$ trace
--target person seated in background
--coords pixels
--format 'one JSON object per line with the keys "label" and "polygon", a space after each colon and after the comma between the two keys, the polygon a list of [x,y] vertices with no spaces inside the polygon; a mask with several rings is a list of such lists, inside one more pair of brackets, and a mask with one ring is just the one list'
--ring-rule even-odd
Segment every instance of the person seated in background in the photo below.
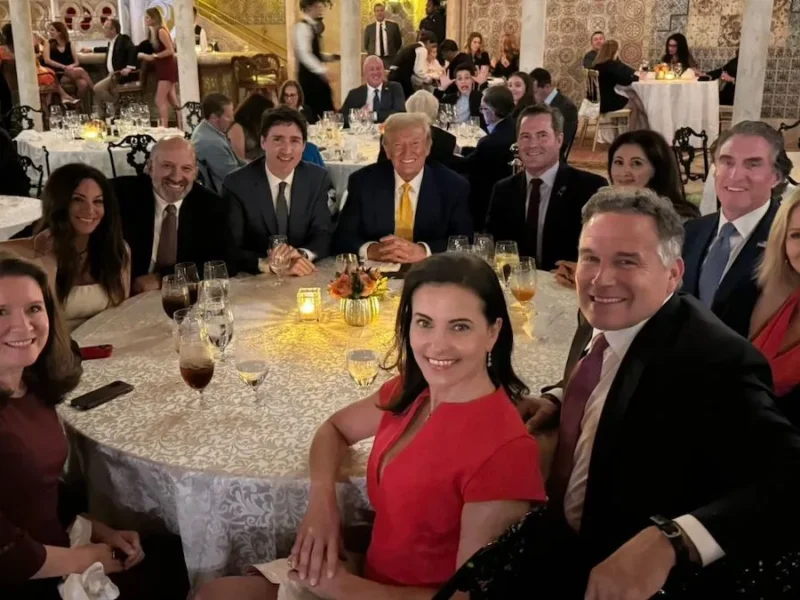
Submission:
{"label": "person seated in background", "polygon": [[472,65],[472,57],[466,52],[461,52],[456,41],[449,39],[445,39],[437,48],[438,55],[444,59],[446,65],[445,76],[439,77],[437,89],[433,92],[441,101],[442,95],[458,92],[455,84],[456,70],[461,66],[467,64]]}
{"label": "person seated in background", "polygon": [[81,67],[76,55],[72,50],[68,29],[64,23],[56,21],[49,24],[47,29],[49,37],[48,43],[43,44],[41,62],[46,66],[54,70],[62,84],[70,82],[76,86],[79,99],[86,99],[93,88],[93,83],[86,70]]}
{"label": "person seated in background", "polygon": [[575,137],[578,125],[578,111],[576,106],[570,98],[560,92],[553,84],[550,72],[542,68],[535,68],[530,74],[533,84],[533,94],[536,103],[542,103],[557,108],[562,114],[564,118],[564,139],[561,151],[561,160],[565,162]]}
{"label": "person seated in background", "polygon": [[[604,114],[625,108],[630,109],[630,130],[641,129],[650,129],[647,114],[641,99],[629,86],[638,79],[634,69],[619,60],[619,43],[615,40],[607,40],[603,45],[598,53],[593,67],[598,73],[598,85],[600,96],[600,114]],[[626,87],[627,97],[616,92],[616,86]]]}
{"label": "person seated in background", "polygon": [[173,272],[175,263],[192,262],[198,265],[198,272],[202,273],[204,262],[223,259],[227,256],[226,208],[218,195],[200,185],[194,185],[197,177],[196,155],[192,144],[181,136],[163,138],[154,145],[144,176],[116,177],[113,182],[120,205],[124,238],[130,246],[132,255],[132,294],[160,289],[163,276]]}
{"label": "person seated in background", "polygon": [[784,149],[783,137],[767,123],[743,120],[720,134],[714,159],[716,167],[715,185],[721,208],[717,212],[686,223],[686,238],[683,248],[685,267],[682,290],[695,296],[727,325],[742,336],[748,336],[754,306],[759,296],[756,280],[756,269],[762,260],[763,252],[779,203],[771,198],[773,190],[781,181],[779,158]]}
{"label": "person seated in background", "polygon": [[437,85],[440,79],[444,76],[445,72],[444,66],[438,61],[438,47],[428,51],[426,74],[431,78],[431,83],[423,85],[423,89],[427,91],[432,92],[437,89]]}
{"label": "person seated in background", "polygon": [[315,124],[316,120],[308,106],[305,105],[305,99],[303,90],[298,82],[293,80],[287,80],[282,85],[279,91],[278,98],[278,104],[284,106],[291,108],[300,112],[309,124]]}
{"label": "person seated in background", "polygon": [[268,98],[257,92],[247,97],[237,108],[233,115],[233,122],[227,133],[232,149],[240,161],[251,161],[263,157],[263,150],[260,143],[260,129],[263,116],[267,111],[274,108],[274,103]]}
{"label": "person seated in background", "polygon": [[67,502],[66,486],[60,479],[67,461],[68,442],[55,407],[78,386],[82,372],[80,360],[73,347],[44,272],[37,266],[9,253],[0,253],[0,414],[0,473],[3,483],[0,495],[0,597],[11,599],[57,599],[64,576],[83,573],[97,562],[119,588],[122,598],[185,598],[190,589],[180,539],[175,536],[143,541],[137,532],[116,530],[86,513],[80,515],[91,524],[91,543],[71,546],[67,528],[85,508]]}
{"label": "person seated in background", "polygon": [[136,46],[128,35],[121,33],[121,25],[118,19],[106,19],[103,25],[104,36],[109,40],[107,46],[96,46],[92,48],[82,48],[81,53],[106,53],[106,59],[105,65],[108,75],[94,85],[94,91],[97,102],[116,102],[119,96],[115,91],[116,86],[138,80],[138,75],[133,73],[137,68],[138,63]]}
{"label": "person seated in background", "polygon": [[466,177],[470,183],[470,207],[473,218],[473,227],[475,231],[484,231],[488,207],[494,185],[499,181],[512,175],[511,163],[514,157],[510,147],[516,142],[515,122],[512,116],[514,109],[514,102],[510,90],[504,86],[490,86],[482,93],[481,112],[487,125],[488,135],[478,140],[476,147],[463,160],[456,163],[452,168]]}
{"label": "person seated in background", "polygon": [[685,72],[688,68],[697,69],[697,64],[690,51],[686,37],[680,33],[676,33],[669,36],[666,41],[665,49],[665,53],[660,62],[673,66],[680,64]]}
{"label": "person seated in background", "polygon": [[465,123],[469,123],[472,117],[476,117],[480,119],[481,115],[480,105],[482,95],[474,81],[474,70],[471,64],[467,63],[463,63],[456,69],[455,80],[456,91],[454,92],[445,94],[441,99],[441,104],[446,104],[454,105],[455,109],[455,119],[454,123],[458,124]]}
{"label": "person seated in background", "polygon": [[478,32],[473,32],[469,34],[464,50],[470,57],[474,67],[474,80],[480,87],[487,82],[491,63],[488,53],[483,48],[483,36]]}
{"label": "person seated in background", "polygon": [[699,217],[700,213],[697,207],[686,199],[677,162],[674,153],[660,133],[649,130],[628,131],[616,137],[608,151],[608,169],[611,185],[652,189],[660,196],[665,197],[671,201],[676,211],[684,222]]}
{"label": "person seated in background", "polygon": [[594,31],[591,36],[591,48],[584,56],[582,62],[583,69],[593,69],[596,57],[600,49],[605,42],[605,36],[603,31]]}
{"label": "person seated in background", "polygon": [[[395,365],[400,373],[371,395],[340,410],[318,428],[310,452],[312,479],[309,505],[288,560],[255,566],[265,577],[237,577],[214,581],[199,590],[196,600],[276,600],[279,586],[291,581],[319,597],[343,600],[350,598],[430,598],[480,548],[499,537],[508,526],[545,498],[537,444],[520,419],[514,404],[528,391],[512,367],[513,334],[501,286],[491,267],[474,255],[452,253],[435,256],[413,267],[406,276],[398,311],[394,347],[399,353]],[[367,489],[376,514],[363,574],[353,573],[339,563],[341,517],[336,498],[336,482],[349,446],[375,436],[367,468]],[[293,589],[280,589],[281,597],[296,598]],[[427,477],[417,476],[423,467]]]}
{"label": "person seated in background", "polygon": [[131,252],[124,240],[118,203],[109,180],[98,170],[82,163],[72,163],[60,167],[52,172],[43,191],[42,204],[43,217],[38,224],[34,237],[0,243],[2,249],[11,250],[37,263],[47,272],[70,331],[105,309],[122,303],[130,294]]}
{"label": "person seated in background", "polygon": [[577,242],[581,228],[581,211],[594,193],[607,184],[605,179],[590,172],[579,170],[558,161],[563,139],[563,118],[558,109],[542,104],[527,107],[517,119],[517,142],[524,171],[500,181],[493,188],[488,214],[486,229],[497,240],[512,240],[517,241],[520,255],[534,258],[538,269],[552,270],[558,261],[577,261]]}
{"label": "person seated in background", "polygon": [[512,94],[515,105],[514,118],[517,119],[522,112],[529,106],[534,105],[536,102],[534,95],[534,84],[532,79],[528,73],[519,71],[514,73],[508,78],[507,85]]}
{"label": "person seated in background", "polygon": [[[424,90],[418,90],[406,101],[405,108],[407,113],[420,113],[425,115],[429,118],[432,142],[431,151],[426,161],[429,165],[432,161],[452,168],[459,162],[459,158],[455,154],[457,139],[453,134],[435,125],[437,121],[439,112],[439,102],[433,94]],[[378,161],[389,161],[383,142],[381,144]]]}
{"label": "person seated in background", "polygon": [[800,192],[796,191],[782,203],[771,226],[762,261],[758,267],[758,281],[760,294],[755,304],[750,324],[749,337],[770,363],[777,405],[795,426],[800,426],[800,208]]}
{"label": "person seated in background", "polygon": [[719,93],[719,105],[733,106],[735,95],[735,89],[738,66],[738,61],[739,55],[737,50],[736,56],[719,69],[711,70],[705,74],[713,80],[720,80],[722,81]]}
{"label": "person seated in background", "polygon": [[[307,138],[307,123],[298,111],[283,106],[265,113],[261,128],[261,144],[266,156],[234,172],[225,179],[222,194],[229,211],[228,218],[230,233],[229,263],[234,273],[241,271],[254,274],[271,272],[267,256],[270,251],[288,252],[292,258],[288,274],[298,276],[309,275],[315,271],[314,261],[329,256],[333,227],[328,202],[330,195],[335,192],[327,169],[300,160]],[[272,236],[285,236],[288,242],[276,250],[270,248]]]}
{"label": "person seated in background", "polygon": [[507,80],[511,75],[519,70],[519,58],[520,56],[519,45],[514,35],[506,33],[502,36],[498,54],[491,62],[491,74],[495,77],[501,77]]}
{"label": "person seated in background", "polygon": [[194,147],[200,169],[204,174],[205,180],[211,182],[216,190],[220,190],[225,176],[247,163],[236,155],[227,134],[234,120],[232,101],[223,94],[215,92],[207,95],[202,102],[202,109],[203,119],[191,135],[191,142]]}
{"label": "person seated in background", "polygon": [[432,253],[446,251],[449,235],[472,235],[472,219],[469,208],[469,183],[459,175],[441,165],[425,164],[431,150],[431,129],[427,115],[411,112],[392,115],[385,123],[383,144],[390,162],[379,162],[356,171],[348,180],[347,197],[334,236],[334,253],[356,253],[363,260],[405,264],[419,262]]}
{"label": "person seated in background", "polygon": [[383,123],[389,115],[399,112],[403,112],[405,99],[401,85],[395,81],[384,82],[384,67],[383,62],[379,57],[372,55],[366,58],[363,65],[364,84],[349,91],[339,112],[343,115],[345,127],[349,127],[350,110],[362,110],[375,114],[378,123]]}
{"label": "person seated in background", "polygon": [[410,97],[416,89],[426,85],[431,84],[432,80],[427,71],[427,53],[438,45],[438,40],[435,34],[426,30],[421,30],[415,43],[407,45],[400,50],[396,56],[388,77],[389,81],[397,82],[401,85],[405,98]]}

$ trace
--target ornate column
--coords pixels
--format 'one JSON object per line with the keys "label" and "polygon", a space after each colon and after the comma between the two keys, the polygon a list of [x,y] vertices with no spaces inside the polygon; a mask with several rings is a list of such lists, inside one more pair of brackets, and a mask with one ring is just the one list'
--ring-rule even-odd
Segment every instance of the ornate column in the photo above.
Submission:
{"label": "ornate column", "polygon": [[733,123],[745,120],[761,120],[764,84],[769,42],[773,0],[746,0],[743,15],[739,56],[734,104]]}
{"label": "ornate column", "polygon": [[299,9],[298,0],[285,0],[285,14],[287,57],[287,75],[289,79],[296,79],[297,75],[297,69],[294,46],[294,26],[297,22]]}
{"label": "ornate column", "polygon": [[544,66],[544,57],[546,22],[546,0],[522,0],[522,11],[520,45],[521,50],[520,63],[520,70],[528,72],[535,68]]}
{"label": "ornate column", "polygon": [[[446,38],[456,41],[459,46],[467,40],[463,39],[463,15],[465,7],[465,0],[448,0],[446,11]],[[444,40],[439,40],[440,43]]]}
{"label": "ornate column", "polygon": [[361,36],[360,0],[339,0],[341,9],[340,16],[340,49],[341,59],[340,68],[341,96],[343,99],[351,89],[358,87],[361,83]]}
{"label": "ornate column", "polygon": [[50,20],[52,21],[61,20],[59,13],[58,0],[50,0]]}
{"label": "ornate column", "polygon": [[117,5],[117,18],[119,19],[121,27],[121,33],[131,35],[132,29],[131,24],[130,5],[129,0],[118,0]]}
{"label": "ornate column", "polygon": [[197,56],[195,49],[193,4],[193,0],[174,0],[173,7],[175,18],[176,40],[180,91],[180,101],[182,105],[189,101],[200,102],[200,98]]}
{"label": "ornate column", "polygon": [[[36,109],[41,109],[38,81],[35,63],[36,62],[32,32],[31,13],[29,0],[9,0],[10,18],[14,36],[15,61],[18,84],[18,88],[20,105],[26,105]],[[37,112],[34,116],[36,130],[42,131],[43,125],[41,116]]]}

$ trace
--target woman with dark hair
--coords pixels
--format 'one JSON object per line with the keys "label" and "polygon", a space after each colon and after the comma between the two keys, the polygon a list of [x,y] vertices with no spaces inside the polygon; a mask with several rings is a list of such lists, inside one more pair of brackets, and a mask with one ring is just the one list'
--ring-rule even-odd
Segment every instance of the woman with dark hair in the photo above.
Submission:
{"label": "woman with dark hair", "polygon": [[[311,445],[311,489],[309,506],[288,560],[256,567],[271,580],[254,577],[220,579],[201,589],[196,600],[226,598],[270,600],[277,597],[277,585],[289,579],[319,596],[332,599],[401,597],[412,599],[430,598],[475,551],[494,539],[529,509],[530,503],[545,500],[536,442],[526,431],[514,404],[528,391],[512,367],[513,335],[501,286],[491,267],[475,256],[453,253],[435,255],[414,266],[407,274],[397,314],[393,358],[386,367],[400,372],[372,395],[337,412],[319,428]],[[350,445],[375,436],[367,468],[367,489],[376,514],[363,577],[338,566],[340,516],[336,498],[337,475]],[[278,564],[294,569],[285,577]]]}
{"label": "woman with dark hair", "polygon": [[299,111],[305,117],[309,124],[314,124],[316,121],[312,112],[305,104],[305,98],[303,90],[299,83],[294,80],[287,80],[282,85],[279,91],[278,98],[278,104],[287,106]]}
{"label": "woman with dark hair", "polygon": [[227,134],[235,154],[241,159],[250,161],[261,157],[264,153],[260,141],[260,131],[263,114],[274,107],[272,100],[260,94],[252,94],[243,102],[239,105],[234,114],[234,121]]}
{"label": "woman with dark hair", "polygon": [[483,36],[478,32],[472,32],[468,37],[464,50],[471,58],[475,71],[474,80],[478,85],[482,85],[488,80],[491,63],[488,53],[483,48]]}
{"label": "woman with dark hair", "polygon": [[684,71],[689,68],[696,69],[697,65],[690,51],[686,37],[680,33],[676,33],[668,36],[665,47],[665,53],[661,61],[670,65],[681,64]]}
{"label": "woman with dark hair", "polygon": [[512,74],[508,79],[507,86],[511,92],[514,99],[515,109],[512,115],[514,119],[528,106],[535,104],[535,100],[533,90],[533,81],[529,74],[524,72],[519,71]]}
{"label": "woman with dark hair", "polygon": [[608,156],[608,174],[612,185],[651,189],[661,196],[668,198],[684,221],[699,217],[699,209],[685,198],[683,187],[677,162],[671,149],[661,134],[652,130],[628,131],[618,136],[609,147]]}
{"label": "woman with dark hair", "polygon": [[[630,119],[630,129],[649,129],[649,123],[644,106],[640,98],[629,86],[639,79],[634,70],[619,59],[619,43],[612,39],[604,42],[595,59],[593,67],[598,73],[598,85],[600,97],[600,115],[626,108],[631,110]],[[627,96],[617,93],[616,86],[626,87]]]}
{"label": "woman with dark hair", "polygon": [[46,66],[51,67],[60,78],[62,84],[69,81],[75,84],[79,97],[85,98],[89,91],[93,90],[93,84],[89,75],[80,65],[76,55],[72,50],[68,29],[64,23],[56,21],[49,24],[47,28],[49,38],[48,42],[42,46],[42,53],[41,62]]}
{"label": "woman with dark hair", "polygon": [[39,231],[34,237],[7,242],[3,245],[38,262],[49,272],[56,296],[63,308],[69,327],[73,329],[88,319],[109,307],[118,305],[130,295],[130,250],[123,239],[118,205],[111,186],[106,177],[93,167],[80,163],[73,163],[57,168],[49,177],[43,193],[43,217],[39,225]]}
{"label": "woman with dark hair", "polygon": [[134,531],[118,531],[85,513],[80,515],[91,524],[91,543],[72,546],[66,530],[83,509],[65,493],[68,489],[60,480],[67,456],[67,440],[54,407],[78,385],[82,371],[79,356],[74,352],[56,301],[48,285],[46,274],[37,266],[9,253],[0,253],[0,361],[0,476],[3,482],[0,494],[0,597],[21,600],[55,600],[61,597],[57,588],[65,576],[83,573],[98,561],[120,590],[122,599],[152,597],[156,590],[166,598],[184,598],[188,592],[188,580],[179,542],[172,538],[162,538],[147,547],[147,561],[139,535]]}

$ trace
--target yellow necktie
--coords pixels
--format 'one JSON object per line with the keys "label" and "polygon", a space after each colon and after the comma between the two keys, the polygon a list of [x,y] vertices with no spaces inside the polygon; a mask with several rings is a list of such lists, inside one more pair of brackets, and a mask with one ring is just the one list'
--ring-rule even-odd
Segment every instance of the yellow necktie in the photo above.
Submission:
{"label": "yellow necktie", "polygon": [[409,241],[413,241],[414,217],[410,194],[411,186],[407,183],[403,183],[401,197],[395,220],[395,235]]}

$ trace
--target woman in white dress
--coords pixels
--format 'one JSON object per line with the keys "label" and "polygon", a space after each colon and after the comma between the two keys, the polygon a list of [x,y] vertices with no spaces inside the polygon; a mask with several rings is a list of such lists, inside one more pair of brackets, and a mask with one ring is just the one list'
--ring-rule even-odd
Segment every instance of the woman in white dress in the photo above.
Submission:
{"label": "woman in white dress", "polygon": [[85,164],[73,163],[57,168],[49,177],[43,193],[43,216],[35,237],[4,243],[4,247],[38,263],[45,269],[66,317],[70,330],[111,306],[118,305],[130,295],[130,250],[123,239],[118,206],[111,186],[106,177],[98,170]]}

